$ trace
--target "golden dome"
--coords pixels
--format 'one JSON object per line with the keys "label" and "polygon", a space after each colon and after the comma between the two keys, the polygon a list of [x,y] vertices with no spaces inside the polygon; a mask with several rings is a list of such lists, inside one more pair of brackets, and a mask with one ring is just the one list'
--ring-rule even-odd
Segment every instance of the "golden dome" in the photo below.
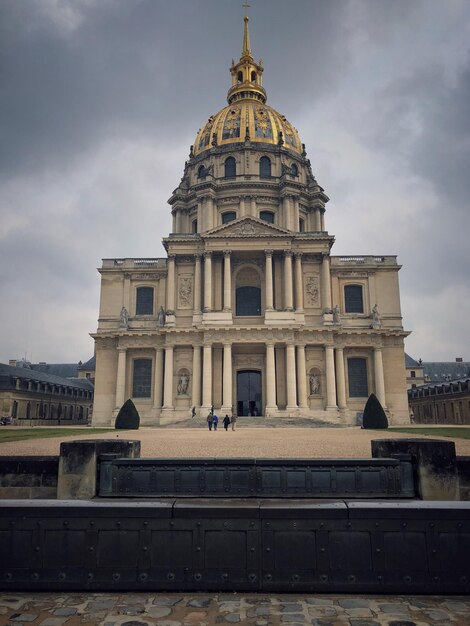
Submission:
{"label": "golden dome", "polygon": [[232,77],[232,84],[227,94],[228,105],[216,114],[210,117],[202,129],[197,134],[193,149],[195,156],[213,147],[235,144],[247,141],[253,144],[263,144],[282,145],[286,148],[299,154],[303,154],[303,147],[296,129],[289,123],[285,117],[266,104],[266,93],[262,85],[263,66],[261,59],[258,64],[253,59],[250,49],[248,27],[248,17],[245,17],[243,47],[242,54],[238,63],[232,62],[230,70]]}

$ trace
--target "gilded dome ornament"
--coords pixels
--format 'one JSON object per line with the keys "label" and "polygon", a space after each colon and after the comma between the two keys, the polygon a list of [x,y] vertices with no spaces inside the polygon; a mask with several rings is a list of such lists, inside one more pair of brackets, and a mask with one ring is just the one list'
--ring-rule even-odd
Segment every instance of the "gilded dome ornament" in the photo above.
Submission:
{"label": "gilded dome ornament", "polygon": [[[242,54],[237,64],[233,59],[230,69],[232,83],[227,95],[228,106],[209,118],[203,128],[198,132],[194,145],[194,155],[196,156],[213,147],[227,146],[247,141],[253,144],[270,144],[274,146],[282,146],[298,155],[303,155],[303,145],[296,130],[284,116],[266,104],[266,92],[262,85],[263,64],[261,59],[257,64],[251,53],[248,25],[249,19],[246,15],[244,21],[244,32]],[[244,128],[244,136],[241,135]]]}

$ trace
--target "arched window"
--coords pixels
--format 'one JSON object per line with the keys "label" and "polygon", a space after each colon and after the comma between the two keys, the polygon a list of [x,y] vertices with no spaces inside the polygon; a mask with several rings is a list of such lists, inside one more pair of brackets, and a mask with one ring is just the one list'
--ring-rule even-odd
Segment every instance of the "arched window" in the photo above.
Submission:
{"label": "arched window", "polygon": [[138,287],[136,291],[136,315],[153,315],[153,309],[154,291],[153,287]]}
{"label": "arched window", "polygon": [[354,398],[367,398],[369,394],[368,393],[367,368],[367,360],[364,358],[348,358],[348,367],[349,397]]}
{"label": "arched window", "polygon": [[274,224],[274,213],[270,211],[261,211],[259,215],[260,219],[266,222]]}
{"label": "arched window", "polygon": [[346,285],[344,288],[345,312],[348,313],[364,313],[363,298],[363,290],[361,285]]}
{"label": "arched window", "polygon": [[236,212],[230,211],[222,214],[222,224],[226,224],[236,219]]}
{"label": "arched window", "polygon": [[253,268],[249,267],[244,267],[238,274],[236,280],[235,301],[236,299],[236,316],[261,316],[261,292],[260,277],[257,271]]}
{"label": "arched window", "polygon": [[299,219],[299,232],[304,232],[305,230],[305,223],[304,219],[300,218]]}
{"label": "arched window", "polygon": [[198,169],[198,173],[197,174],[198,178],[205,178],[207,174],[207,171],[204,165],[200,165]]}
{"label": "arched window", "polygon": [[257,75],[255,71],[252,71],[251,74],[251,80],[252,82],[256,82]]}
{"label": "arched window", "polygon": [[292,163],[291,168],[291,175],[295,177],[299,176],[298,175],[298,168],[296,164],[294,163]]}
{"label": "arched window", "polygon": [[239,71],[237,75],[237,79],[239,83],[243,82],[243,75],[241,71]]}
{"label": "arched window", "polygon": [[271,175],[271,161],[268,157],[264,156],[260,158],[259,167],[259,173],[261,177],[270,177]]}
{"label": "arched window", "polygon": [[195,220],[192,220],[192,225],[191,223],[192,229],[192,234],[196,234],[197,232],[197,228],[198,224],[197,219],[193,219]]}
{"label": "arched window", "polygon": [[231,157],[228,157],[225,161],[225,176],[226,178],[235,177],[236,175],[236,163],[235,158]]}
{"label": "arched window", "polygon": [[151,398],[151,385],[152,363],[152,359],[135,359],[133,363],[133,379],[132,396],[136,398]]}

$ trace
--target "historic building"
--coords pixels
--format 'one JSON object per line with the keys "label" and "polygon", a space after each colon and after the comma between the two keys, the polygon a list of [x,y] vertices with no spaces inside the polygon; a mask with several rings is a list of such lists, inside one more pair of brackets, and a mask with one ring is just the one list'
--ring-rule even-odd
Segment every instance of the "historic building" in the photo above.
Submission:
{"label": "historic building", "polygon": [[340,424],[353,424],[371,392],[375,392],[394,424],[408,421],[402,317],[400,305],[396,256],[331,256],[334,238],[325,228],[325,206],[329,199],[315,178],[298,132],[284,116],[266,104],[266,93],[262,84],[263,66],[251,55],[247,17],[245,17],[242,57],[230,67],[231,80],[226,107],[210,117],[196,135],[180,184],[171,196],[172,233],[163,241],[168,258],[142,259],[104,259],[101,269],[101,299],[96,344],[96,378],[93,422],[97,425],[110,424],[126,398],[133,398],[144,425],[156,425],[188,418],[193,407],[197,415],[204,415],[213,407],[221,415],[235,411],[242,416],[302,416]]}
{"label": "historic building", "polygon": [[[44,363],[33,366],[27,362],[18,362],[12,360],[9,365],[0,364],[0,417],[10,417],[18,424],[26,423],[30,425],[45,425],[86,424],[91,416],[93,397],[93,384],[88,380],[75,377],[63,377],[73,369],[77,370],[77,366],[66,364],[48,365]],[[61,372],[62,376],[56,375],[57,370]]]}

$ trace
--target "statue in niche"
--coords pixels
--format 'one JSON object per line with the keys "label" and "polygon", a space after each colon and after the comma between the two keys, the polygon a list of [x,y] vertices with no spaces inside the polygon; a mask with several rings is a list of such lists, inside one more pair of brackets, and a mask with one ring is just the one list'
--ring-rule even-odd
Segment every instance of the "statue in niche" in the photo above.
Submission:
{"label": "statue in niche", "polygon": [[319,375],[316,373],[311,373],[309,377],[309,381],[310,395],[318,395],[320,390],[320,382]]}
{"label": "statue in niche", "polygon": [[163,327],[165,325],[166,315],[162,305],[160,307],[157,318],[157,323],[159,327]]}
{"label": "statue in niche", "polygon": [[123,328],[127,329],[128,327],[129,315],[127,309],[123,306],[120,313],[120,327]]}
{"label": "statue in niche", "polygon": [[180,376],[177,388],[178,395],[186,395],[188,390],[189,382],[189,375],[185,372],[183,372]]}
{"label": "statue in niche", "polygon": [[341,319],[340,310],[337,304],[336,306],[332,309],[333,317],[333,321],[335,324],[339,324],[341,323]]}
{"label": "statue in niche", "polygon": [[380,322],[380,315],[377,304],[376,303],[372,309],[372,319],[376,322]]}

